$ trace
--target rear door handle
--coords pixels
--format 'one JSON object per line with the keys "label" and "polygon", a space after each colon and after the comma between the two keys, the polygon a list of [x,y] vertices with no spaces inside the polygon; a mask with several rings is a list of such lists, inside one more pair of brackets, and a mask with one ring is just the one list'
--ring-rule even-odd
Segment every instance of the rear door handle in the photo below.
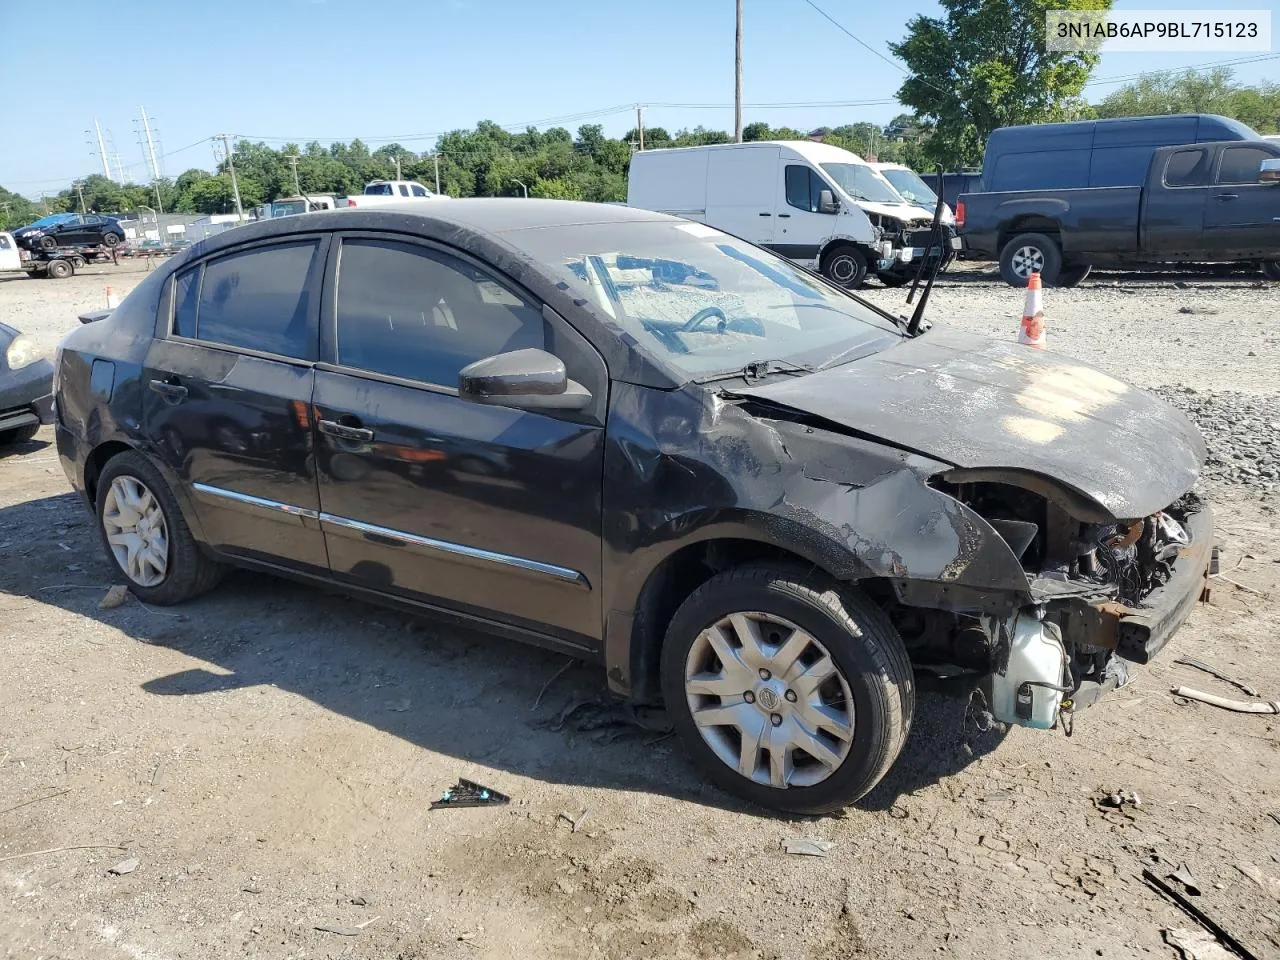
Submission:
{"label": "rear door handle", "polygon": [[149,389],[172,402],[178,402],[186,398],[188,394],[187,388],[180,384],[157,379],[149,381]]}
{"label": "rear door handle", "polygon": [[767,217],[772,216],[772,214],[767,212],[760,212],[758,215],[762,217]]}
{"label": "rear door handle", "polygon": [[1233,200],[1238,199],[1238,194],[1231,194],[1225,193],[1223,194],[1216,195],[1216,199],[1220,201]]}
{"label": "rear door handle", "polygon": [[329,420],[322,419],[318,421],[318,426],[321,433],[341,439],[360,441],[370,441],[374,439],[374,431],[366,428],[350,426]]}

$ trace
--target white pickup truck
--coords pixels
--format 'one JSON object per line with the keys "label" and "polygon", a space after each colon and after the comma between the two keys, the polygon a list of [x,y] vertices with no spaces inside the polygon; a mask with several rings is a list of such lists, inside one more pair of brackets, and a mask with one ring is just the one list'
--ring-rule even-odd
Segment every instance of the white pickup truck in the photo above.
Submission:
{"label": "white pickup truck", "polygon": [[[394,204],[415,200],[422,201],[439,199],[438,196],[416,181],[391,180],[375,180],[366,185],[362,194],[345,197],[346,207],[368,207]],[[338,205],[342,207],[343,201],[339,200]]]}

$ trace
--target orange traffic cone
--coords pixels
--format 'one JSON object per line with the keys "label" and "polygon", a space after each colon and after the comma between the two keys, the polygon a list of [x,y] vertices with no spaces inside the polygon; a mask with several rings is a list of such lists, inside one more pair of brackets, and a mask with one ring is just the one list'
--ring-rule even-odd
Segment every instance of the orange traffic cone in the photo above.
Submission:
{"label": "orange traffic cone", "polygon": [[1028,283],[1024,309],[1018,336],[1018,343],[1045,350],[1047,340],[1044,315],[1042,308],[1042,286],[1039,272],[1031,274]]}
{"label": "orange traffic cone", "polygon": [[119,298],[114,292],[112,287],[108,285],[105,289],[106,293],[106,305],[108,309],[116,309],[119,305]]}

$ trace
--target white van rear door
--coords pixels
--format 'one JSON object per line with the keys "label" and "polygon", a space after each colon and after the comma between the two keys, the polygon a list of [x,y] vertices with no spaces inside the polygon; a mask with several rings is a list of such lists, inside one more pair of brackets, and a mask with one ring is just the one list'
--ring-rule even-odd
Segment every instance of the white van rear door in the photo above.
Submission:
{"label": "white van rear door", "polygon": [[741,238],[757,244],[770,244],[774,241],[779,149],[771,145],[754,145],[735,148],[721,148],[711,151],[707,179],[707,223]]}

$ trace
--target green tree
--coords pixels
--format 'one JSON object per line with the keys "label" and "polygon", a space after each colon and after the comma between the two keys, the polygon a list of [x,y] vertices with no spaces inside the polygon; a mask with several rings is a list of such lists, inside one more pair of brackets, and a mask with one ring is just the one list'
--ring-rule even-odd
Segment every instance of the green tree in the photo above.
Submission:
{"label": "green tree", "polygon": [[1280,86],[1269,82],[1256,86],[1247,86],[1235,83],[1233,71],[1228,68],[1217,68],[1205,73],[1192,71],[1149,74],[1113,92],[1095,106],[1096,115],[1104,118],[1185,113],[1209,113],[1223,115],[1242,121],[1262,133],[1275,132],[1280,126]]}
{"label": "green tree", "polygon": [[889,46],[892,52],[906,63],[911,74],[898,90],[898,99],[934,128],[925,148],[930,157],[952,167],[980,161],[988,133],[1001,126],[1076,118],[1089,109],[1080,97],[1087,79],[1100,58],[1093,52],[1047,52],[1045,21],[1048,10],[1110,10],[1111,0],[939,0],[944,15],[940,18],[918,15],[909,22],[905,40]]}

